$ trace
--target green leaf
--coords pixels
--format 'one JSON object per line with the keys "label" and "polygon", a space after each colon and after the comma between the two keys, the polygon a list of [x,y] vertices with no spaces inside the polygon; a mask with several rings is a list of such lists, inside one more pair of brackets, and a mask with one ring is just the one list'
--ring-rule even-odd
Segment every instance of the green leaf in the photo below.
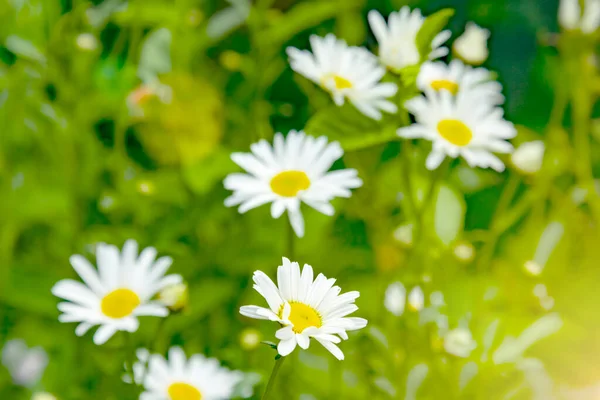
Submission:
{"label": "green leaf", "polygon": [[434,226],[437,237],[446,245],[450,245],[459,236],[463,229],[466,210],[466,206],[464,198],[459,193],[449,186],[443,184],[438,188],[435,203]]}
{"label": "green leaf", "polygon": [[422,59],[426,61],[431,51],[431,44],[433,40],[442,30],[447,24],[450,18],[454,15],[455,10],[448,8],[439,11],[427,17],[424,22],[416,37],[416,44]]}
{"label": "green leaf", "polygon": [[144,43],[141,50],[138,71],[138,75],[143,81],[154,80],[158,74],[166,73],[171,71],[171,61],[170,50],[172,38],[171,32],[164,27],[149,34]]}
{"label": "green leaf", "polygon": [[348,103],[341,107],[333,106],[329,107],[318,112],[309,120],[305,127],[305,131],[309,134],[315,136],[327,136],[330,141],[339,141],[344,151],[354,151],[363,149],[382,144],[398,139],[396,132],[397,125],[390,120],[376,121],[365,116]]}

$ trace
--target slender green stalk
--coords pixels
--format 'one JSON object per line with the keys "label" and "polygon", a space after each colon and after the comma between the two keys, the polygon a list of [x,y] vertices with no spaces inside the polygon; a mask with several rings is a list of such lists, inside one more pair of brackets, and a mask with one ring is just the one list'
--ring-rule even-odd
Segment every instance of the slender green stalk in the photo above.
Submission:
{"label": "slender green stalk", "polygon": [[294,261],[295,253],[295,233],[293,228],[290,222],[288,221],[286,229],[287,230],[286,234],[287,238],[286,249],[287,254],[285,255],[292,261]]}
{"label": "slender green stalk", "polygon": [[282,364],[286,357],[279,356],[276,359],[275,363],[264,393],[261,399],[264,400],[268,399],[270,394],[273,389],[274,383],[276,379],[277,375]]}
{"label": "slender green stalk", "polygon": [[[149,353],[152,354],[156,350],[158,341],[160,340],[166,324],[167,318],[162,318],[159,323],[153,339],[148,348]],[[143,387],[144,383],[143,383],[147,375],[148,371],[149,363],[149,359],[144,362],[144,370],[143,370],[140,382],[137,386]]]}
{"label": "slender green stalk", "polygon": [[135,379],[133,371],[134,358],[135,350],[133,346],[132,338],[132,334],[128,332],[124,332],[125,336],[124,343],[125,341],[124,347],[126,355],[125,356],[125,368],[128,373],[131,377],[133,384],[135,384]]}
{"label": "slender green stalk", "polygon": [[483,246],[478,259],[477,268],[478,270],[482,270],[491,260],[495,251],[498,239],[504,231],[503,229],[499,229],[499,224],[501,220],[505,220],[505,213],[510,206],[520,183],[519,177],[515,174],[511,174],[508,179],[502,192],[491,220],[491,227],[488,238]]}

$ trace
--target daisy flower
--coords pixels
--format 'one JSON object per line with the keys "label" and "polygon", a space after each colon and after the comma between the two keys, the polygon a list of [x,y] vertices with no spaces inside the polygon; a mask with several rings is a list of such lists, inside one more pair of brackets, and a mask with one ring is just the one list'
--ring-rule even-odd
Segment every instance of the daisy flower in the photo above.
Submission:
{"label": "daisy flower", "polygon": [[328,143],[327,138],[323,136],[316,138],[307,135],[303,132],[290,131],[286,138],[280,133],[275,134],[273,147],[264,139],[250,146],[252,153],[233,153],[231,157],[234,162],[246,170],[249,174],[239,173],[230,174],[224,181],[225,188],[235,192],[224,201],[227,207],[239,205],[239,212],[243,213],[266,203],[271,203],[271,213],[273,218],[279,218],[287,209],[290,222],[298,237],[304,236],[304,221],[300,208],[301,201],[324,214],[331,216],[335,211],[330,201],[336,197],[351,197],[350,189],[359,187],[363,184],[355,169],[348,169],[329,171],[333,163],[343,155],[343,151],[338,142]]}
{"label": "daisy flower", "polygon": [[366,327],[367,321],[362,318],[346,317],[358,309],[354,302],[360,295],[357,291],[340,294],[341,288],[334,285],[335,279],[328,279],[321,273],[313,281],[313,268],[305,263],[302,272],[297,262],[292,262],[284,257],[282,265],[277,268],[277,286],[263,271],[256,271],[253,276],[254,289],[268,301],[269,309],[253,305],[240,307],[240,313],[246,317],[275,321],[283,326],[275,334],[280,341],[278,347],[279,355],[288,356],[298,344],[303,350],[309,347],[311,337],[319,342],[339,360],[344,360],[344,355],[337,345],[343,339],[348,339],[347,331],[357,330]]}
{"label": "daisy flower", "polygon": [[502,89],[502,85],[498,82],[493,80],[489,71],[484,68],[473,68],[464,64],[459,60],[452,60],[449,65],[441,62],[425,62],[421,67],[417,79],[417,86],[422,91],[429,89],[437,91],[445,90],[455,95],[460,91],[471,91],[473,95],[477,94],[482,100],[491,105],[501,105],[504,101],[504,97],[501,93]]}
{"label": "daisy flower", "polygon": [[138,257],[138,246],[136,241],[128,240],[124,245],[121,254],[116,246],[101,243],[96,246],[97,270],[82,255],[73,255],[70,259],[71,264],[84,283],[69,279],[59,281],[52,289],[53,295],[69,301],[58,303],[58,309],[63,313],[59,317],[59,322],[79,322],[75,332],[78,336],[82,336],[93,326],[100,325],[92,338],[97,345],[103,344],[118,331],[135,332],[139,326],[138,316],[151,316],[164,317],[168,315],[168,309],[160,302],[151,301],[151,298],[163,288],[181,282],[182,278],[178,275],[164,275],[172,262],[171,257],[162,257],[155,261],[157,250],[151,247],[145,248]]}
{"label": "daisy flower", "polygon": [[[145,391],[140,396],[140,400],[224,400],[234,398],[234,389],[243,379],[243,373],[238,371],[232,371],[220,366],[219,361],[213,358],[207,358],[200,354],[194,354],[188,359],[182,349],[178,347],[171,347],[168,352],[168,360],[161,355],[155,354],[149,356],[147,370],[142,384]],[[145,368],[145,360],[140,360],[134,364],[134,371],[144,372]]]}
{"label": "daisy flower", "polygon": [[332,33],[323,38],[312,34],[310,41],[313,53],[292,47],[287,47],[287,53],[290,58],[290,64],[292,69],[314,82],[330,93],[336,105],[342,106],[347,98],[360,112],[369,117],[378,120],[382,117],[381,111],[392,113],[397,112],[397,106],[386,99],[396,94],[397,86],[392,83],[380,83],[381,78],[385,75],[385,69],[378,64],[376,59],[367,49],[348,46],[344,41],[336,38]]}
{"label": "daisy flower", "polygon": [[416,123],[410,126],[398,129],[398,135],[405,138],[423,138],[432,141],[433,148],[426,161],[427,168],[431,170],[436,169],[442,162],[446,156],[454,158],[462,156],[471,167],[492,168],[499,172],[504,170],[504,163],[491,152],[508,153],[513,152],[513,146],[504,140],[512,138],[517,134],[513,124],[503,119],[503,110],[498,107],[493,107],[483,101],[477,93],[470,92],[460,92],[455,96],[446,90],[438,92],[429,89],[425,89],[426,97],[420,96],[406,102],[404,107],[415,116]]}
{"label": "daisy flower", "polygon": [[[379,57],[382,63],[393,71],[398,71],[406,67],[419,64],[421,60],[421,56],[416,41],[417,35],[423,25],[425,18],[419,9],[411,11],[408,6],[404,6],[397,12],[392,12],[389,17],[387,25],[381,14],[374,10],[370,11],[368,15],[369,24],[379,44]],[[448,29],[439,33],[433,40],[431,44],[431,52],[425,57],[431,60],[446,56],[448,53],[448,48],[441,46],[450,38],[451,33]]]}

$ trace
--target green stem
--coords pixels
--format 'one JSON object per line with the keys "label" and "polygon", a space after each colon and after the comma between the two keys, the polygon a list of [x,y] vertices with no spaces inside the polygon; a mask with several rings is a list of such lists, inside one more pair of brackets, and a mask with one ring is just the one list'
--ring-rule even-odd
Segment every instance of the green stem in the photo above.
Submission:
{"label": "green stem", "polygon": [[[164,328],[166,324],[167,318],[162,318],[160,321],[151,344],[148,347],[148,351],[150,355],[156,350],[158,341],[162,335]],[[148,372],[149,363],[149,359],[144,362],[144,370],[143,370],[140,382],[137,386],[144,387],[144,382]]]}
{"label": "green stem", "polygon": [[287,238],[286,249],[287,253],[286,256],[292,261],[294,261],[295,253],[295,233],[293,228],[291,224],[292,223],[288,221],[286,231],[287,229],[287,235],[286,233]]}
{"label": "green stem", "polygon": [[133,371],[135,349],[134,349],[132,341],[132,334],[128,332],[124,332],[125,334],[125,338],[124,340],[125,344],[124,346],[126,354],[125,359],[125,367],[126,371],[130,374],[132,382],[135,386],[135,377]]}
{"label": "green stem", "polygon": [[498,240],[506,228],[499,228],[500,221],[506,221],[505,212],[510,206],[520,183],[519,177],[515,174],[511,174],[508,179],[505,185],[491,220],[491,230],[490,228],[489,236],[481,250],[476,269],[481,270],[488,264],[489,264],[494,254]]}
{"label": "green stem", "polygon": [[264,400],[268,399],[271,392],[273,388],[277,375],[282,364],[286,357],[278,356],[276,359],[275,364],[272,371],[268,382],[264,393],[261,399]]}

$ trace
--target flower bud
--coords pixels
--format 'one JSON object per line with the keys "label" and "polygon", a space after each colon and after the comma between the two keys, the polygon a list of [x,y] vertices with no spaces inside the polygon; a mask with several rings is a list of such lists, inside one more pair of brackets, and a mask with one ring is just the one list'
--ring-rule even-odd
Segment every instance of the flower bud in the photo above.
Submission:
{"label": "flower bud", "polygon": [[409,309],[413,311],[419,311],[423,309],[424,305],[424,294],[422,290],[419,286],[415,286],[411,291],[408,296]]}
{"label": "flower bud", "polygon": [[538,140],[537,141],[527,142],[520,145],[511,156],[511,160],[514,166],[521,172],[527,174],[535,174],[541,169],[543,161],[545,149],[544,141]]}
{"label": "flower bud", "polygon": [[462,241],[455,246],[453,251],[456,258],[460,261],[466,263],[473,261],[475,254],[475,250],[474,246],[470,243],[466,241]]}
{"label": "flower bud", "polygon": [[188,288],[186,283],[179,283],[167,287],[160,291],[159,296],[159,300],[165,304],[171,311],[176,312],[180,312],[188,306],[189,300]]}
{"label": "flower bud", "polygon": [[32,400],[57,400],[57,398],[51,394],[50,393],[42,392],[37,392],[35,393],[34,393],[31,399]]}
{"label": "flower bud", "polygon": [[92,34],[90,33],[83,33],[79,35],[78,35],[76,39],[76,43],[78,47],[82,50],[91,51],[96,50],[98,46],[98,41],[96,37]]}
{"label": "flower bud", "polygon": [[261,334],[258,330],[251,328],[245,328],[241,333],[239,338],[241,347],[245,350],[252,350],[256,348],[260,345],[261,339]]}
{"label": "flower bud", "polygon": [[406,290],[404,286],[401,282],[394,282],[387,287],[385,294],[384,305],[389,312],[396,316],[401,316],[404,312],[406,300]]}
{"label": "flower bud", "polygon": [[490,31],[481,27],[470,21],[466,26],[465,31],[460,37],[456,39],[453,45],[453,52],[466,63],[473,65],[480,65],[487,60],[489,53],[487,46],[487,41],[490,36]]}

